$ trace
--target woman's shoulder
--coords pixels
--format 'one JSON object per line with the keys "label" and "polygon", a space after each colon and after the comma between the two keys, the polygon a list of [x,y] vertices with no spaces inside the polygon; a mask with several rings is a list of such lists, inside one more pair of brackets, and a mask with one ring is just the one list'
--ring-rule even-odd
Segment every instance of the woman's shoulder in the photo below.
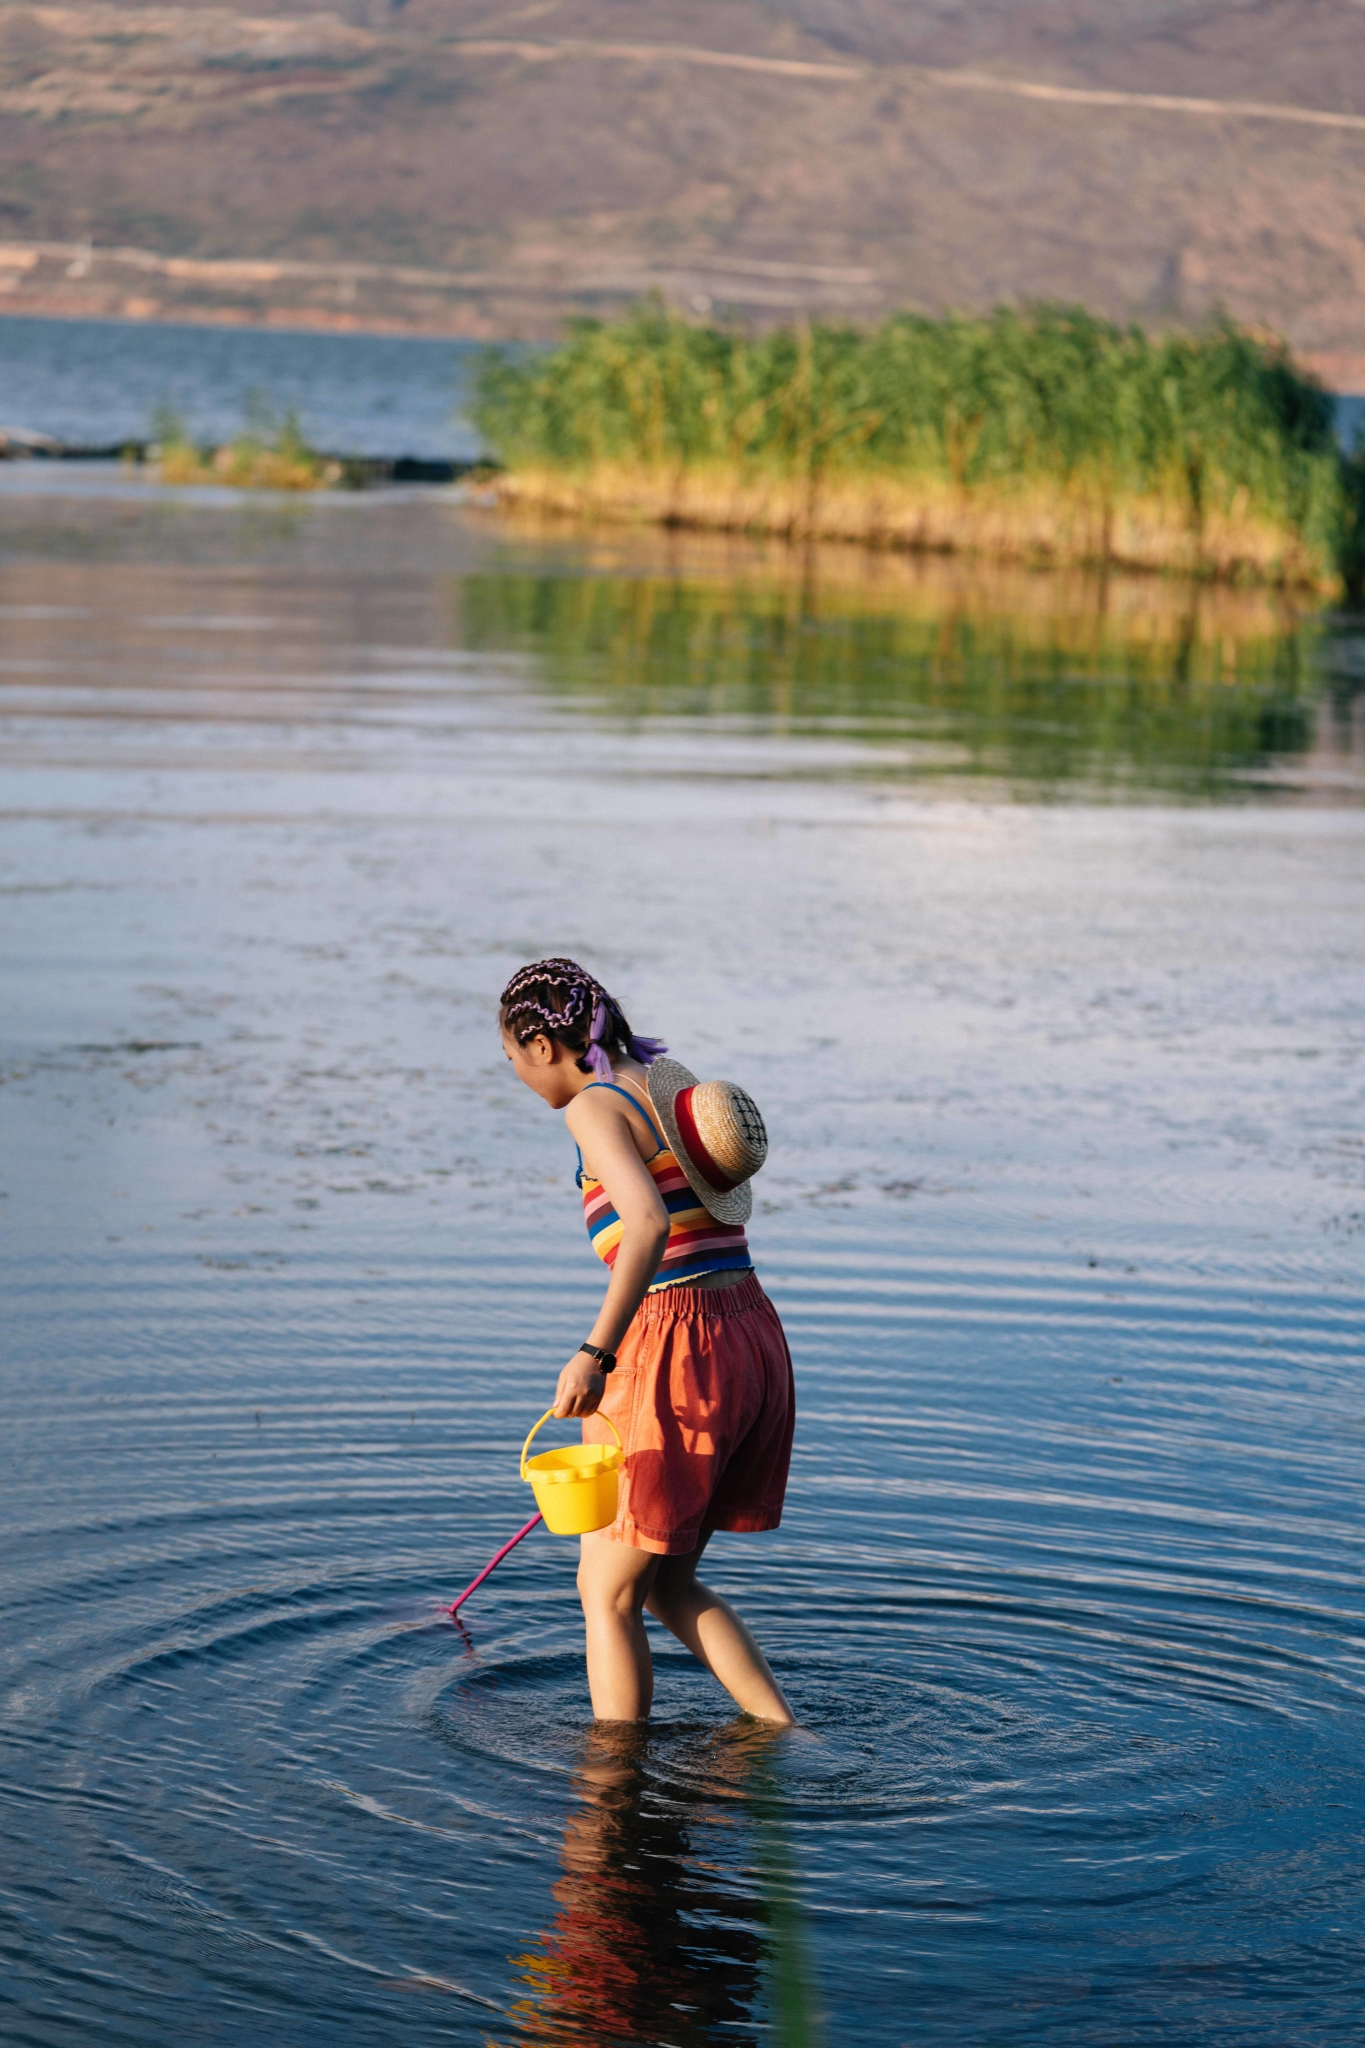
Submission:
{"label": "woman's shoulder", "polygon": [[644,1069],[632,1062],[614,1068],[612,1082],[594,1081],[577,1094],[564,1110],[565,1122],[576,1136],[583,1127],[602,1126],[607,1121],[632,1121],[631,1111],[647,1119],[649,1099],[644,1079]]}

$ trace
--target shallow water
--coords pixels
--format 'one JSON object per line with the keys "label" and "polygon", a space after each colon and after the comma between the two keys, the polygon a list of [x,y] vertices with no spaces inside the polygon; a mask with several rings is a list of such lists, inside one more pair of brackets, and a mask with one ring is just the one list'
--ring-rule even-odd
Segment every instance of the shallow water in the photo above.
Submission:
{"label": "shallow water", "polygon": [[[13,2042],[736,2044],[1321,2044],[1358,2039],[1365,1873],[1362,1304],[1365,831],[1361,631],[1242,597],[1004,577],[507,529],[445,500],[241,505],[0,496],[0,911],[5,931],[3,1484],[1,2030]],[[789,1737],[747,1723],[664,1641],[655,1726],[643,1736],[589,1725],[568,1547],[537,1531],[452,1626],[439,1609],[528,1512],[515,1454],[596,1294],[562,1129],[509,1083],[488,1019],[506,972],[543,949],[584,956],[686,1060],[752,1086],[775,1136],[752,1238],[795,1349],[802,1416],[786,1520],[771,1537],[716,1539],[713,1574],[760,1632],[805,1724]]]}

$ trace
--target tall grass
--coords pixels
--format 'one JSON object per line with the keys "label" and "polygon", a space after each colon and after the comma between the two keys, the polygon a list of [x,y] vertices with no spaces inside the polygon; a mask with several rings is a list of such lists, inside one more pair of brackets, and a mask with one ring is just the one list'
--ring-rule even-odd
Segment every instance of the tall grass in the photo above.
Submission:
{"label": "tall grass", "polygon": [[258,397],[249,400],[244,428],[229,441],[217,446],[195,444],[181,417],[168,407],[159,409],[153,420],[152,456],[161,482],[180,484],[225,484],[242,488],[299,491],[331,487],[343,479],[343,465],[316,452],[307,444],[295,414],[290,410],[278,419],[266,401]]}
{"label": "tall grass", "polygon": [[1070,307],[1000,310],[985,318],[894,316],[872,330],[808,324],[757,337],[685,321],[652,302],[617,322],[576,321],[562,347],[532,359],[491,351],[482,365],[475,420],[507,468],[504,495],[544,508],[992,555],[998,558],[1177,569],[1238,580],[1322,584],[1334,578],[1344,492],[1331,397],[1276,344],[1225,321],[1196,336],[1151,337]]}

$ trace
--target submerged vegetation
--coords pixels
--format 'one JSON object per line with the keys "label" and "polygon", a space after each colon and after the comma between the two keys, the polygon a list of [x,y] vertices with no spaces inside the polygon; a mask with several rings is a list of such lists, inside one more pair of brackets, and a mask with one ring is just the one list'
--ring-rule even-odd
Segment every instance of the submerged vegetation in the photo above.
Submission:
{"label": "submerged vegetation", "polygon": [[243,488],[300,491],[331,487],[343,480],[344,464],[320,455],[306,443],[295,415],[288,411],[279,419],[259,400],[249,406],[247,420],[241,432],[222,445],[200,445],[193,440],[180,416],[167,409],[156,414],[150,457],[155,462],[160,482],[176,484],[224,484]]}
{"label": "submerged vegetation", "polygon": [[[546,510],[985,556],[1025,562],[1173,570],[1228,580],[1326,588],[1351,571],[1342,554],[1353,479],[1335,444],[1333,399],[1278,344],[1224,321],[1201,334],[1155,338],[1061,306],[938,319],[902,313],[869,330],[809,324],[757,337],[688,322],[651,303],[617,322],[576,321],[561,348],[526,359],[491,350],[482,366],[475,420],[508,472],[499,485],[505,499]],[[1365,533],[1365,483],[1359,484],[1355,527]]]}

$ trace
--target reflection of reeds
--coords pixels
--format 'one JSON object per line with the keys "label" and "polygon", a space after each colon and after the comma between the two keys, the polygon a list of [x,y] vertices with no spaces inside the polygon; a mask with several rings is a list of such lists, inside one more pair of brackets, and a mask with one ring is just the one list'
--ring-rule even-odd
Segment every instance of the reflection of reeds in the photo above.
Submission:
{"label": "reflection of reeds", "polygon": [[487,358],[475,417],[509,469],[499,486],[505,500],[554,512],[643,519],[663,524],[851,540],[885,547],[1048,564],[1107,564],[1269,584],[1322,586],[1334,581],[1344,490],[1330,398],[1276,346],[1226,323],[1199,337],[1150,338],[1071,309],[1002,310],[986,319],[895,317],[869,333],[811,325],[755,339],[686,323],[650,305],[614,325],[580,322],[560,349],[534,359]]}
{"label": "reflection of reeds", "polygon": [[632,721],[653,716],[756,719],[793,733],[836,733],[868,743],[910,745],[910,766],[1059,783],[1070,780],[1203,791],[1310,744],[1318,686],[1312,655],[1319,624],[1274,591],[1130,576],[1034,572],[833,547],[787,549],[776,543],[607,529],[575,549],[575,564],[590,574],[472,576],[461,584],[462,631],[471,645],[523,648],[536,656],[547,687]]}
{"label": "reflection of reeds", "polygon": [[884,552],[840,542],[790,543],[782,539],[727,532],[626,530],[612,523],[583,524],[515,506],[488,524],[524,542],[572,541],[574,565],[590,576],[682,584],[712,591],[714,604],[742,610],[751,602],[779,605],[787,611],[856,616],[892,615],[938,621],[946,614],[1009,625],[1012,634],[1078,653],[1110,643],[1128,664],[1146,647],[1162,662],[1175,647],[1187,647],[1201,673],[1222,673],[1257,661],[1260,652],[1304,631],[1317,616],[1317,601],[1262,585],[1243,586],[1086,569],[1041,570],[1016,563],[983,563],[958,556]]}
{"label": "reflection of reeds", "polygon": [[812,1932],[795,1845],[785,1821],[784,1805],[773,1764],[786,1734],[759,1730],[760,1760],[748,1786],[755,1831],[759,1883],[768,1925],[768,1991],[771,2014],[771,2037],[777,2048],[824,2048],[827,2036],[814,1957]]}

